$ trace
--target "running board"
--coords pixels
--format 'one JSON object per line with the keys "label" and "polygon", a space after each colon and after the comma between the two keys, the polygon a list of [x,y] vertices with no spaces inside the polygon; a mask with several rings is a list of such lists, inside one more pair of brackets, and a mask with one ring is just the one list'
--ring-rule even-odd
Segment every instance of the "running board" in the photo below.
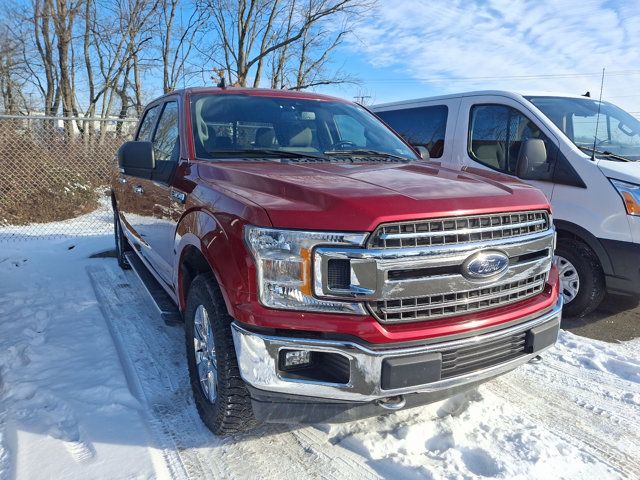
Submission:
{"label": "running board", "polygon": [[124,255],[127,261],[142,283],[161,316],[165,324],[170,326],[174,326],[182,323],[183,319],[178,309],[171,298],[140,259],[136,253],[127,251]]}

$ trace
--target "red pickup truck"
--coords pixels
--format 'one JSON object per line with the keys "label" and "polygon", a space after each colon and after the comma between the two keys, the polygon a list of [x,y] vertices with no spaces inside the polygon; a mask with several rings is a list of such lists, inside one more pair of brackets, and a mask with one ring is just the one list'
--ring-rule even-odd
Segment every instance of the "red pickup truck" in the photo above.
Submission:
{"label": "red pickup truck", "polygon": [[184,318],[189,373],[195,401],[204,423],[218,435],[246,430],[260,422],[340,422],[437,401],[474,386],[533,359],[556,341],[561,315],[557,272],[552,262],[555,234],[548,202],[540,191],[508,178],[449,170],[423,158],[365,108],[337,98],[308,93],[257,89],[193,88],[167,94],[147,106],[133,141],[125,143],[118,152],[119,169],[112,190],[118,260],[123,268],[133,267],[141,275],[166,319]]}

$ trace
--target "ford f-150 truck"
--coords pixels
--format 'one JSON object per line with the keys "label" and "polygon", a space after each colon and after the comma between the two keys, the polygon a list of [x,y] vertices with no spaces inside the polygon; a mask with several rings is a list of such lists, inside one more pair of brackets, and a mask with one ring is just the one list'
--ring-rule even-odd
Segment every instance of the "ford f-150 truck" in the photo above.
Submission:
{"label": "ford f-150 truck", "polygon": [[195,402],[205,424],[217,435],[243,431],[260,422],[339,422],[429,403],[470,388],[533,359],[556,341],[562,311],[557,271],[552,261],[555,235],[549,204],[541,191],[505,176],[454,171],[428,162],[365,108],[336,98],[308,93],[257,89],[190,88],[159,97],[146,108],[133,141],[125,143],[118,152],[119,167],[112,190],[118,260],[123,269],[132,267],[140,274],[166,318],[184,318],[188,367]]}

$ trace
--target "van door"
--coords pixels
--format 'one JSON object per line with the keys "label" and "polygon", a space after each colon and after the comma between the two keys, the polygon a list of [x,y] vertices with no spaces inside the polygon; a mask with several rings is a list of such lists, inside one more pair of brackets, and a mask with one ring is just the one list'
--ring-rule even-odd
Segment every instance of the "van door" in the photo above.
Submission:
{"label": "van door", "polygon": [[546,147],[547,161],[536,173],[536,179],[523,180],[542,190],[550,201],[552,197],[554,186],[552,179],[555,166],[559,153],[558,140],[523,104],[503,96],[482,96],[464,97],[461,104],[456,143],[458,157],[464,167],[498,172],[516,177],[516,170],[521,150],[528,139],[541,139]]}

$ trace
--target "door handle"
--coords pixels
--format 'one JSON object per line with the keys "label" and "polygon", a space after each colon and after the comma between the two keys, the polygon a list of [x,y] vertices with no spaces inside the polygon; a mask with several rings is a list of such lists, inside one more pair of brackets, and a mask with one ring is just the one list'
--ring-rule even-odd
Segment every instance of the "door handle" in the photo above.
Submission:
{"label": "door handle", "polygon": [[133,188],[133,191],[138,194],[144,194],[144,188],[142,186],[138,185]]}

